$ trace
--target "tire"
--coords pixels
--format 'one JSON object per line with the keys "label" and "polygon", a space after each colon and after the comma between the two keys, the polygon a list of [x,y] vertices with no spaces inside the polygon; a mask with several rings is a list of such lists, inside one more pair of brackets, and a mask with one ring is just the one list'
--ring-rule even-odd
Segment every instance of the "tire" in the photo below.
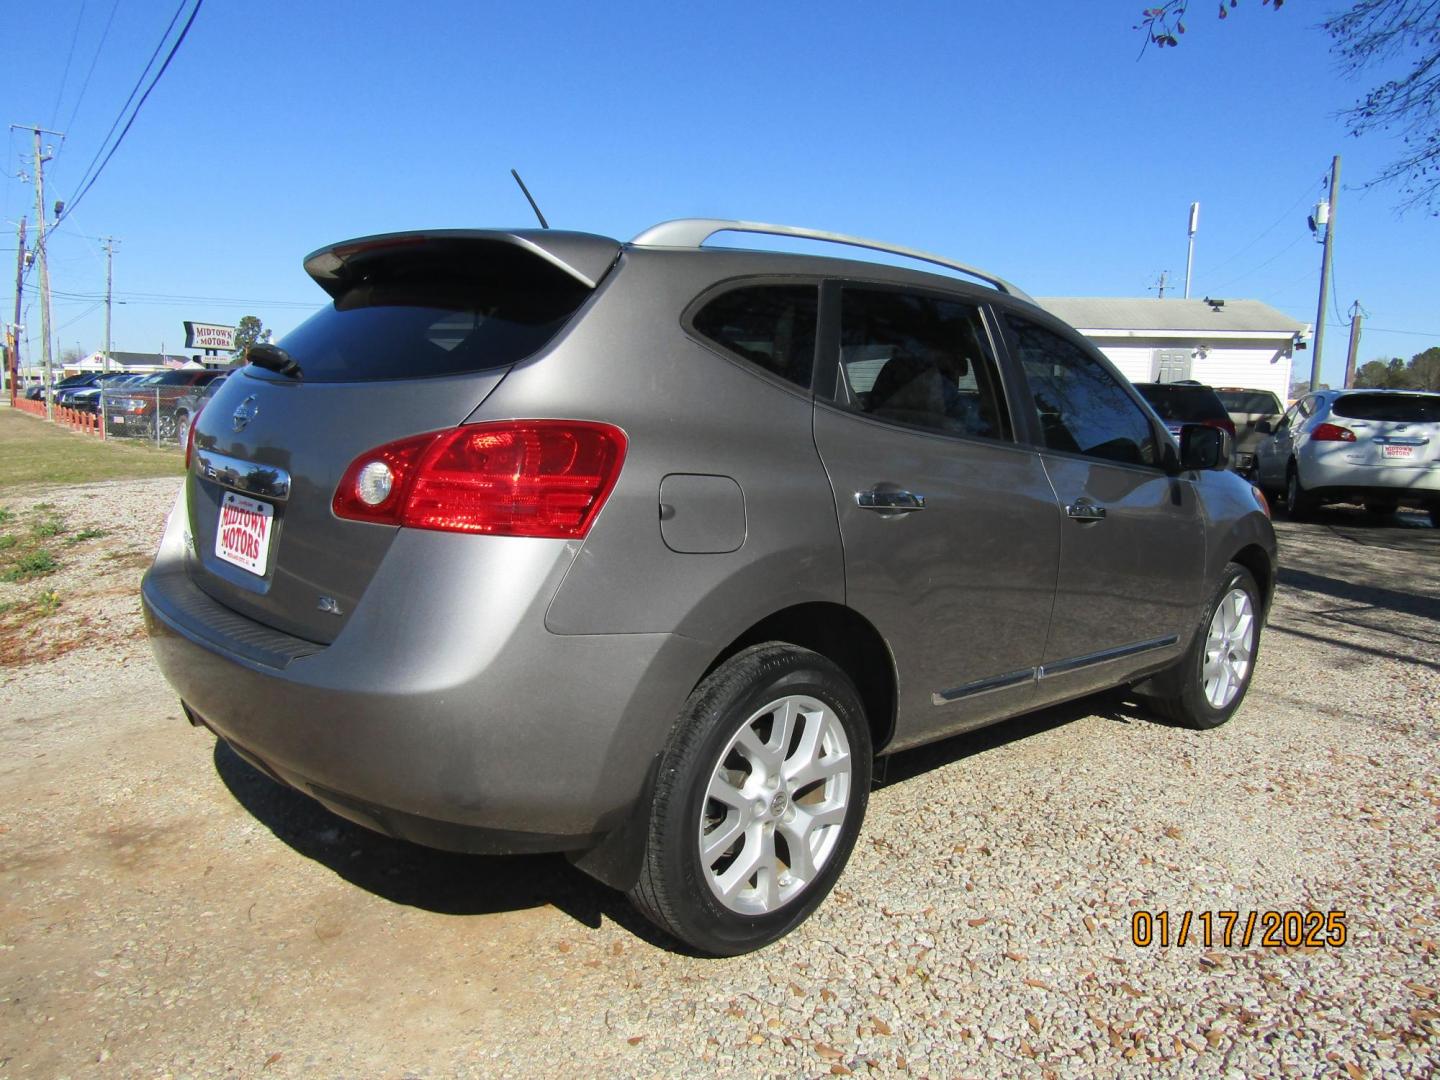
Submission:
{"label": "tire", "polygon": [[1251,682],[1260,642],[1260,594],[1253,575],[1237,563],[1229,563],[1207,607],[1189,649],[1177,665],[1148,684],[1142,696],[1160,714],[1176,722],[1197,729],[1212,729],[1226,722],[1240,706]]}
{"label": "tire", "polygon": [[1316,506],[1314,498],[1307,493],[1299,478],[1297,465],[1292,461],[1287,470],[1287,480],[1284,498],[1284,506],[1288,517],[1294,520],[1303,520]]}
{"label": "tire", "polygon": [[1430,523],[1433,528],[1440,529],[1440,504],[1433,504],[1427,507]]}
{"label": "tire", "polygon": [[191,419],[189,413],[181,412],[175,415],[173,424],[176,440],[183,449],[188,438]]}
{"label": "tire", "polygon": [[[733,956],[756,950],[788,934],[816,909],[839,877],[852,850],[866,810],[871,778],[871,740],[860,697],[846,674],[822,655],[791,645],[772,642],[747,648],[716,668],[690,695],[664,750],[657,775],[642,866],[629,898],[639,911],[666,932],[706,955]],[[782,737],[780,726],[788,720],[789,735]],[[803,842],[809,857],[796,859]]]}

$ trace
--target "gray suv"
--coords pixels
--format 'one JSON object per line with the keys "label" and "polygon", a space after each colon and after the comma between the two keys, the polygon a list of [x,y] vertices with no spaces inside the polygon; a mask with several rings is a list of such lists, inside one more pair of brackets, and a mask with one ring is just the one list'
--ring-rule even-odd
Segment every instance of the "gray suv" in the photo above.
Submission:
{"label": "gray suv", "polygon": [[[187,478],[142,593],[155,654],[193,722],[210,728],[257,768],[350,819],[392,836],[465,852],[563,851],[586,872],[623,891],[660,927],[706,954],[739,954],[780,938],[809,916],[843,871],[866,809],[874,758],[1106,688],[1128,685],[1167,716],[1201,728],[1225,722],[1246,694],[1276,573],[1276,543],[1262,496],[1226,467],[1230,437],[1213,427],[1185,427],[1178,442],[1098,350],[1003,279],[936,256],[829,233],[732,221],[688,220],[657,225],[629,243],[567,231],[444,231],[372,236],[320,249],[304,265],[334,302],[228,379],[194,426]],[[925,259],[979,281],[844,259],[701,246],[723,230],[800,237]]]}

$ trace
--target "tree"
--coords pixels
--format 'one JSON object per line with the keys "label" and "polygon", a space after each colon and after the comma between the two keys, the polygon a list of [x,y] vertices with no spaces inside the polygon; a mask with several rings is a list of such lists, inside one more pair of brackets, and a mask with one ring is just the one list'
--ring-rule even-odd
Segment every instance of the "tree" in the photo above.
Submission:
{"label": "tree", "polygon": [[1408,362],[1398,357],[1389,360],[1375,359],[1363,364],[1356,373],[1355,384],[1356,388],[1378,388],[1440,391],[1440,347],[1431,347],[1420,353],[1415,354]]}
{"label": "tree", "polygon": [[77,346],[75,347],[68,347],[62,350],[60,358],[61,366],[73,366],[79,364],[84,358],[86,354]]}
{"label": "tree", "polygon": [[255,315],[245,315],[238,321],[235,334],[235,348],[231,362],[232,366],[243,364],[246,350],[252,345],[270,342],[273,332],[263,328],[262,321]]}
{"label": "tree", "polygon": [[[1341,73],[1348,81],[1379,65],[1399,65],[1409,68],[1403,76],[1385,80],[1341,113],[1350,135],[1357,137],[1375,131],[1398,130],[1405,150],[1364,186],[1398,183],[1401,190],[1400,209],[1418,208],[1440,217],[1440,17],[1435,0],[1354,0],[1347,10],[1322,22]],[[1144,9],[1136,28],[1146,32],[1146,43],[1162,48],[1178,46],[1190,0],[1169,0],[1161,5]],[[1239,0],[1219,0],[1219,17],[1224,20]],[[1284,0],[1262,0],[1262,4],[1279,10]]]}

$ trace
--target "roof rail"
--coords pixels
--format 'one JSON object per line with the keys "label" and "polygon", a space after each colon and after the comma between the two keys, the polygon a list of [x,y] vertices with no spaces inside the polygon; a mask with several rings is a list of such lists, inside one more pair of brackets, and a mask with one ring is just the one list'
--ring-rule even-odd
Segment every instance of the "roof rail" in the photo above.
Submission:
{"label": "roof rail", "polygon": [[722,232],[741,232],[806,239],[862,248],[896,255],[952,269],[991,284],[1004,293],[1033,302],[1029,295],[1009,281],[983,270],[929,253],[872,240],[836,233],[791,226],[735,220],[698,218],[670,220],[656,225],[636,236],[631,242],[635,246],[697,249],[713,235]]}

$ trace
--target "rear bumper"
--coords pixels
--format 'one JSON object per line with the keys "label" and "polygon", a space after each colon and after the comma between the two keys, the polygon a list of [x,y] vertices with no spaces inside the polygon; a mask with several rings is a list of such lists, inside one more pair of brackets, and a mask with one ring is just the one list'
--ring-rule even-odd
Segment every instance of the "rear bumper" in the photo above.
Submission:
{"label": "rear bumper", "polygon": [[1384,500],[1412,506],[1430,506],[1440,501],[1440,465],[1362,464],[1346,460],[1344,454],[1332,450],[1319,458],[1302,456],[1299,462],[1299,477],[1308,494],[1320,499],[1331,501],[1354,500]]}
{"label": "rear bumper", "polygon": [[186,571],[181,506],[142,589],[146,622],[159,666],[192,714],[264,771],[353,820],[385,833],[440,847],[489,852],[581,849],[622,822],[645,786],[647,771],[706,662],[697,641],[661,634],[562,636],[544,630],[543,609],[573,555],[573,544],[543,541],[530,582],[484,582],[482,577],[419,585],[403,551],[393,550],[338,638],[326,647],[283,635],[221,607],[196,587]]}

